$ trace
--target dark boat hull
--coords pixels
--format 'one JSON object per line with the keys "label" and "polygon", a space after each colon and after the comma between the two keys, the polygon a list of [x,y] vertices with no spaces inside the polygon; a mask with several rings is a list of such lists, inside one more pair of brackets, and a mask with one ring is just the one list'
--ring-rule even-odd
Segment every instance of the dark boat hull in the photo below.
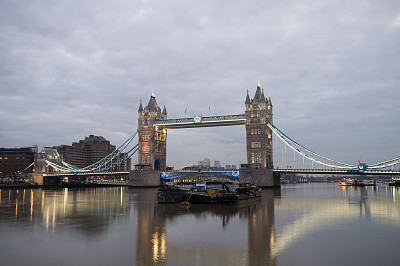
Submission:
{"label": "dark boat hull", "polygon": [[223,203],[234,203],[238,201],[239,200],[238,195],[237,195],[234,193],[218,193],[220,194],[216,194],[216,202]]}
{"label": "dark boat hull", "polygon": [[189,194],[187,201],[190,203],[214,203],[216,199],[215,195],[207,193],[208,192],[193,192]]}
{"label": "dark boat hull", "polygon": [[248,200],[249,199],[260,198],[262,194],[254,195],[247,195],[243,194],[239,195],[235,193],[224,193],[212,194],[205,192],[194,192],[189,194],[188,193],[188,197],[187,201],[190,203],[215,203],[220,204],[218,203],[225,204],[236,203],[240,201]]}
{"label": "dark boat hull", "polygon": [[160,203],[178,203],[182,202],[186,200],[186,191],[178,188],[170,187],[162,187],[157,190],[157,201]]}

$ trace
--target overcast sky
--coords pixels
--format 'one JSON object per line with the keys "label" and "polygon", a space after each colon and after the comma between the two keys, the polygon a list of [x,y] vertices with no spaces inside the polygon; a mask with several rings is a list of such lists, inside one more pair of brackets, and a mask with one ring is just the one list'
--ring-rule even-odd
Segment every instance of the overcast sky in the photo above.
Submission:
{"label": "overcast sky", "polygon": [[[137,129],[137,113],[141,98],[146,106],[153,89],[159,106],[166,105],[169,118],[243,113],[247,89],[253,98],[258,79],[267,96],[270,92],[274,110],[274,124],[289,136],[310,149],[328,157],[348,163],[377,163],[400,155],[400,1],[311,0],[307,1],[133,1],[90,1],[58,0],[12,1],[0,0],[0,147],[7,147],[69,145],[91,134],[103,136],[118,146]],[[221,161],[222,165],[246,162],[244,126],[169,130],[167,144],[167,164],[177,168],[195,164],[206,157]],[[282,144],[275,142],[275,166],[282,166]],[[138,162],[135,154],[133,163]]]}

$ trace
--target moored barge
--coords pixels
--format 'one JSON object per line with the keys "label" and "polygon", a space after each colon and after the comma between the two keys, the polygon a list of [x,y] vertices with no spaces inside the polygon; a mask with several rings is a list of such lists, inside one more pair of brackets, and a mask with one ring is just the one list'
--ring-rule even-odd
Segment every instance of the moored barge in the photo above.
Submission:
{"label": "moored barge", "polygon": [[187,198],[186,192],[187,194],[187,190],[182,189],[176,186],[170,186],[166,185],[168,186],[163,186],[158,188],[157,193],[157,201],[160,203],[179,203],[187,200],[186,196]]}
{"label": "moored barge", "polygon": [[178,203],[185,202],[197,204],[198,203],[206,204],[219,203],[234,203],[245,200],[259,198],[261,197],[261,189],[255,185],[251,183],[242,183],[234,190],[228,187],[225,183],[221,183],[221,189],[215,187],[197,186],[189,190],[185,190],[175,186],[168,186],[160,187],[157,191],[157,199],[159,203]]}

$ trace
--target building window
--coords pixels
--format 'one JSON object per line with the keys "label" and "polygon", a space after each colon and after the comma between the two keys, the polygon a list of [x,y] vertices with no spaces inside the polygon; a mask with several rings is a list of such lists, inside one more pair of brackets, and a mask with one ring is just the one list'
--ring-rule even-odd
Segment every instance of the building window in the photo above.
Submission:
{"label": "building window", "polygon": [[261,142],[252,142],[252,148],[261,148]]}
{"label": "building window", "polygon": [[143,145],[143,151],[146,152],[150,151],[150,149],[149,145],[145,145],[144,147]]}
{"label": "building window", "polygon": [[162,151],[162,147],[161,144],[157,144],[157,151],[160,152]]}

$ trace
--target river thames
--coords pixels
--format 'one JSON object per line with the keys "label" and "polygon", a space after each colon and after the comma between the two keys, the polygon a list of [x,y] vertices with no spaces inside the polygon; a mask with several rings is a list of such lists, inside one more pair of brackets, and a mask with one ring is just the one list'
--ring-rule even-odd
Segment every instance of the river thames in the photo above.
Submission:
{"label": "river thames", "polygon": [[376,187],[341,187],[336,184],[312,183],[310,184],[285,185],[280,189],[264,189],[261,200],[225,206],[213,205],[192,205],[187,208],[174,204],[158,204],[156,200],[156,189],[137,189],[125,187],[101,187],[86,189],[0,189],[0,265],[184,265],[400,265],[398,253],[400,246],[400,189],[382,184]]}

